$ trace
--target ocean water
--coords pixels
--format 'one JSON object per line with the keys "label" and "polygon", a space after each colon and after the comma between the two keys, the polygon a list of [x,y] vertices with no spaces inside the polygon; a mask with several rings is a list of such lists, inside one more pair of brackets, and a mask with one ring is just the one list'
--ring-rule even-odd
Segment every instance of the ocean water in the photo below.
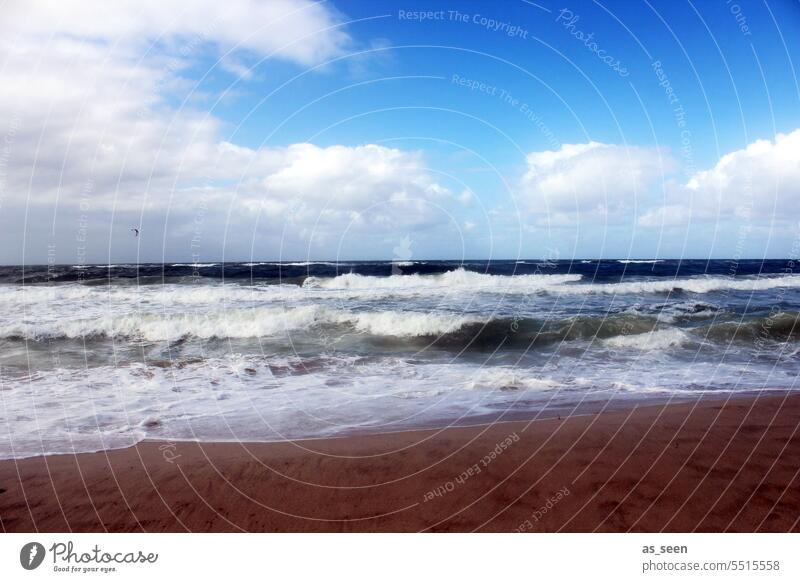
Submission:
{"label": "ocean water", "polygon": [[592,405],[602,406],[795,388],[800,362],[800,278],[789,261],[685,261],[657,260],[549,261],[478,261],[230,263],[0,267],[0,458],[124,447],[147,438],[266,441],[400,430],[519,415],[568,414]]}

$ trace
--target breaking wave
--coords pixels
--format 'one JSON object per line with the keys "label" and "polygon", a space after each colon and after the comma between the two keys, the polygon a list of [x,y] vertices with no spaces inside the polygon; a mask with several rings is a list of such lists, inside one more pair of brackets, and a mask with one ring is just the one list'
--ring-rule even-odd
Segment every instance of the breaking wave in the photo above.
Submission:
{"label": "breaking wave", "polygon": [[684,292],[703,294],[719,291],[759,291],[777,288],[800,288],[800,275],[752,278],[739,278],[707,276],[661,280],[643,280],[612,283],[584,283],[581,274],[539,274],[506,276],[485,274],[460,269],[436,275],[395,275],[388,277],[367,276],[351,273],[330,278],[308,277],[302,286],[307,289],[319,289],[335,291],[381,291],[416,292],[450,290],[482,292],[532,293],[541,292],[556,294],[638,294]]}
{"label": "breaking wave", "polygon": [[198,305],[238,301],[253,302],[290,301],[307,299],[344,298],[380,299],[393,297],[485,294],[523,295],[527,294],[563,296],[598,295],[704,294],[719,292],[755,292],[781,288],[800,289],[800,275],[773,276],[756,278],[709,276],[654,280],[650,279],[603,283],[585,282],[581,274],[536,274],[508,276],[479,273],[461,269],[433,275],[410,274],[381,277],[350,273],[332,277],[306,277],[301,285],[288,282],[256,285],[223,284],[195,285],[190,284],[136,285],[94,285],[72,284],[56,285],[0,286],[0,304],[47,304],[86,300],[95,305],[126,302],[136,305],[147,302],[168,305]]}
{"label": "breaking wave", "polygon": [[785,276],[734,279],[729,277],[699,277],[679,279],[630,281],[626,282],[601,284],[596,283],[581,285],[565,286],[566,292],[604,294],[636,294],[686,292],[700,294],[704,294],[721,291],[741,291],[750,292],[768,290],[778,288],[800,288],[800,276]]}
{"label": "breaking wave", "polygon": [[417,337],[444,347],[487,346],[504,342],[513,345],[606,338],[625,333],[642,333],[652,330],[657,323],[656,317],[624,314],[603,317],[581,316],[561,319],[505,318],[484,317],[444,312],[375,311],[359,312],[310,305],[288,308],[272,308],[232,309],[214,312],[165,314],[141,313],[55,321],[37,324],[17,323],[0,327],[0,337],[36,340],[63,338],[72,339],[97,336],[135,338],[150,341],[172,341],[189,337],[204,339],[265,337],[307,331],[322,326],[339,326],[332,333],[343,335],[347,333],[398,339],[403,343]]}
{"label": "breaking wave", "polygon": [[543,274],[506,276],[485,274],[459,268],[444,273],[433,275],[394,275],[387,277],[368,276],[350,273],[331,278],[310,277],[305,280],[303,287],[309,289],[344,290],[372,290],[376,289],[407,290],[462,290],[485,291],[520,289],[529,291],[544,290],[568,283],[577,282],[582,279],[582,275],[576,274],[548,275]]}
{"label": "breaking wave", "polygon": [[[255,338],[298,336],[325,328],[324,336],[335,339],[352,334],[385,345],[433,345],[446,349],[490,349],[501,345],[522,347],[562,342],[603,340],[608,347],[652,350],[684,345],[691,339],[717,342],[796,339],[800,334],[800,314],[794,312],[741,316],[731,313],[721,313],[715,306],[701,302],[687,302],[669,305],[659,304],[607,314],[540,317],[515,317],[462,313],[444,310],[410,311],[393,309],[373,310],[346,309],[317,304],[286,306],[263,306],[256,301],[252,307],[233,307],[226,309],[166,312],[155,310],[116,313],[110,309],[99,312],[94,316],[65,316],[62,309],[57,316],[26,320],[20,318],[0,319],[0,338],[33,340],[89,338],[93,337],[128,338],[154,342],[196,338],[200,339]],[[197,290],[206,294],[202,302],[213,303],[224,288]],[[702,324],[712,318],[712,324]]]}
{"label": "breaking wave", "polygon": [[0,327],[0,337],[36,340],[63,338],[72,339],[96,336],[134,338],[150,341],[173,341],[189,337],[204,339],[247,338],[266,337],[301,331],[324,325],[348,325],[348,331],[373,335],[401,337],[434,336],[449,333],[477,320],[473,318],[446,313],[380,312],[354,312],[335,310],[318,306],[301,306],[290,308],[269,308],[235,309],[204,313],[155,314],[151,313],[131,314],[116,316],[107,315],[88,319],[61,320],[38,324],[17,323]]}
{"label": "breaking wave", "polygon": [[657,350],[659,351],[674,347],[681,346],[690,341],[690,336],[686,331],[675,328],[653,330],[647,333],[628,335],[622,335],[607,339],[604,343],[608,346],[614,348],[633,349],[647,351]]}

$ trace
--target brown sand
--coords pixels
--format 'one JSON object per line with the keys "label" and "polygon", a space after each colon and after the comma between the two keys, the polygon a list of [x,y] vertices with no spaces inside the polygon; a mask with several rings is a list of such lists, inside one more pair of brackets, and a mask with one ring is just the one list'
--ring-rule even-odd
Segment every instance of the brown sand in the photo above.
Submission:
{"label": "brown sand", "polygon": [[722,401],[703,401],[609,412],[591,416],[335,439],[271,444],[144,443],[130,449],[90,454],[53,456],[0,462],[0,517],[4,531],[500,531],[798,531],[800,515],[800,396],[783,395]]}

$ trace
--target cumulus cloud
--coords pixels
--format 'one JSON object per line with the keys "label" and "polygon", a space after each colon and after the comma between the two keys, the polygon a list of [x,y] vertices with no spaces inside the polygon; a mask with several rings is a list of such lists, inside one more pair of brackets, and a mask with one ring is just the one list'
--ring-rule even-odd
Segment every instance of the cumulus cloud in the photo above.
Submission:
{"label": "cumulus cloud", "polygon": [[425,165],[422,154],[373,144],[351,147],[338,145],[321,147],[307,142],[283,147],[248,152],[259,161],[257,172],[248,167],[239,177],[235,191],[223,188],[218,191],[223,198],[234,196],[240,212],[259,212],[266,218],[306,228],[313,224],[318,236],[348,229],[377,228],[416,228],[431,225],[431,205],[454,203],[456,199],[449,190],[435,181]]}
{"label": "cumulus cloud", "polygon": [[92,181],[98,198],[117,191],[127,195],[169,185],[179,179],[188,180],[230,178],[246,166],[253,171],[276,166],[275,154],[228,147],[220,141],[220,120],[199,111],[170,105],[189,82],[180,75],[210,45],[218,45],[219,53],[235,46],[262,56],[274,56],[307,65],[341,53],[350,36],[335,26],[339,17],[322,3],[299,0],[208,2],[101,1],[87,0],[78,3],[38,0],[5,3],[0,21],[0,110],[15,129],[7,188],[10,193],[26,193],[34,202],[58,199],[68,205],[70,189]]}
{"label": "cumulus cloud", "polygon": [[429,178],[421,154],[404,152],[400,150],[371,144],[357,147],[334,146],[323,148],[308,144],[295,144],[283,150],[283,160],[280,168],[265,179],[264,184],[268,193],[282,197],[293,192],[303,192],[306,201],[323,203],[334,208],[364,206],[379,200],[399,201],[413,197],[444,194],[445,190]]}
{"label": "cumulus cloud", "polygon": [[[28,256],[42,260],[44,244],[54,237],[73,247],[77,230],[91,224],[93,249],[104,253],[135,224],[148,224],[140,241],[149,257],[187,254],[187,240],[202,232],[207,254],[219,256],[219,246],[233,242],[247,249],[257,227],[269,231],[270,244],[282,243],[274,236],[288,225],[296,238],[313,232],[320,245],[330,244],[330,237],[347,229],[410,229],[431,226],[434,205],[457,200],[431,177],[421,153],[376,145],[321,147],[307,143],[255,148],[232,144],[223,137],[223,121],[179,102],[194,86],[183,74],[205,55],[224,56],[221,67],[248,76],[236,56],[281,58],[304,67],[341,54],[352,42],[330,4],[300,0],[234,0],[224,3],[205,1],[187,3],[150,1],[69,3],[40,0],[6,3],[0,26],[0,130],[9,142],[0,189],[4,226],[19,225],[24,212],[32,218],[27,222]],[[22,258],[24,236],[3,249],[2,261],[17,262]],[[72,249],[61,260],[74,261]]]}
{"label": "cumulus cloud", "polygon": [[670,184],[666,191],[666,199],[663,205],[651,209],[640,217],[638,224],[645,227],[680,226],[695,222],[734,220],[759,222],[765,224],[774,221],[796,220],[800,210],[800,128],[787,134],[777,134],[774,140],[757,140],[743,148],[724,155],[712,168],[695,172],[685,184]]}
{"label": "cumulus cloud", "polygon": [[694,199],[703,202],[712,201],[724,211],[744,216],[750,212],[762,217],[797,215],[799,210],[800,194],[800,128],[788,134],[778,134],[774,140],[757,140],[743,149],[724,155],[713,168],[695,173],[685,186]]}
{"label": "cumulus cloud", "polygon": [[600,213],[607,216],[634,207],[638,200],[646,196],[651,185],[668,172],[674,171],[675,163],[671,155],[664,149],[590,142],[582,144],[563,144],[558,150],[533,152],[527,156],[527,171],[523,178],[521,190],[523,201],[534,214],[548,214],[551,218],[558,217],[559,221],[568,220],[571,215]]}
{"label": "cumulus cloud", "polygon": [[592,142],[581,144],[565,144],[559,150],[534,152],[527,156],[527,171],[522,181],[521,193],[524,206],[539,222],[557,226],[573,226],[579,218],[590,221],[635,219],[635,226],[646,228],[677,227],[723,221],[746,221],[754,225],[798,219],[800,195],[800,129],[784,134],[779,134],[772,140],[761,139],[721,157],[713,167],[695,172],[683,183],[674,174],[677,164],[671,153],[666,149],[615,145]]}

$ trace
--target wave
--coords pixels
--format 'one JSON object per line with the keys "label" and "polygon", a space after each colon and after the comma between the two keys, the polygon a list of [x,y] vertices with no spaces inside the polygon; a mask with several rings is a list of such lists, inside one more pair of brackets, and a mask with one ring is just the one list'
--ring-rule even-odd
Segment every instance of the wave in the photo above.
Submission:
{"label": "wave", "polygon": [[[390,347],[435,345],[446,349],[491,349],[500,345],[524,347],[570,341],[610,340],[607,346],[651,349],[681,345],[693,336],[719,342],[762,338],[771,340],[792,339],[800,335],[800,314],[783,312],[771,315],[751,315],[738,319],[714,305],[700,301],[687,301],[630,307],[621,312],[595,315],[565,315],[535,318],[530,315],[514,317],[464,313],[457,310],[369,309],[347,309],[329,304],[311,303],[304,305],[267,305],[282,291],[290,298],[302,291],[297,285],[264,287],[212,286],[173,286],[161,293],[147,293],[132,304],[123,290],[103,292],[108,297],[124,298],[116,303],[93,305],[98,292],[83,286],[27,288],[35,304],[25,307],[28,318],[0,316],[0,338],[32,340],[97,337],[138,339],[148,341],[174,341],[185,338],[212,339],[273,337],[304,334],[322,326],[334,326],[323,335],[336,339],[351,333]],[[488,286],[498,277],[470,273]],[[46,301],[39,311],[33,312],[37,301]],[[356,276],[357,285],[365,284],[364,277]],[[76,303],[84,315],[76,318]],[[713,318],[712,324],[701,326],[702,322]],[[411,276],[393,278],[398,282]],[[8,298],[0,291],[0,301]],[[346,276],[338,282],[353,280]],[[199,308],[187,312],[187,306]]]}
{"label": "wave", "polygon": [[299,262],[291,262],[275,263],[276,265],[289,266],[311,266],[315,265],[332,266],[348,266],[352,263],[348,263],[325,261],[301,261]]}
{"label": "wave", "polygon": [[339,334],[348,332],[403,338],[436,336],[449,333],[475,322],[475,318],[445,313],[384,312],[353,312],[314,306],[302,306],[291,308],[270,308],[234,309],[206,313],[188,314],[184,313],[161,315],[151,313],[131,314],[118,316],[108,315],[86,319],[60,320],[41,324],[13,323],[0,327],[0,337],[33,340],[65,338],[108,337],[132,338],[148,341],[174,341],[191,337],[202,339],[251,338],[276,336],[291,332],[301,332],[317,326],[332,325],[348,326],[348,330],[339,330]]}
{"label": "wave", "polygon": [[581,274],[559,274],[493,275],[465,270],[461,268],[436,275],[394,275],[387,277],[368,276],[350,273],[331,278],[309,277],[303,283],[303,288],[334,291],[357,291],[411,293],[435,290],[450,291],[525,293],[541,292],[555,294],[631,294],[672,293],[685,292],[703,294],[719,291],[747,291],[751,292],[781,288],[800,288],[800,275],[794,275],[736,279],[722,276],[710,276],[656,280],[651,279],[613,283],[585,283]]}
{"label": "wave", "polygon": [[437,336],[454,332],[468,325],[482,323],[478,318],[444,313],[421,313],[389,311],[384,312],[364,313],[341,315],[334,316],[337,323],[351,323],[358,331],[374,335],[402,337],[414,337]]}
{"label": "wave", "polygon": [[662,260],[653,259],[649,260],[622,259],[620,259],[615,262],[622,264],[654,264],[662,262]]}
{"label": "wave", "polygon": [[499,291],[514,289],[520,289],[532,291],[549,289],[567,283],[581,281],[582,275],[576,274],[541,274],[506,276],[480,273],[460,268],[443,273],[434,275],[411,274],[407,275],[393,275],[386,277],[368,276],[350,273],[331,278],[309,277],[303,282],[303,287],[307,289],[344,290],[372,290],[376,289],[406,291],[431,290],[448,290]]}
{"label": "wave", "polygon": [[689,342],[691,338],[687,332],[681,329],[673,328],[666,329],[655,329],[646,333],[621,335],[604,340],[604,344],[613,348],[622,348],[626,350],[635,349],[645,351],[661,351],[673,347],[678,347],[684,345]]}
{"label": "wave", "polygon": [[735,321],[720,322],[701,328],[698,332],[703,334],[708,339],[719,341],[751,341],[755,343],[761,340],[787,340],[800,338],[800,312],[779,312],[772,315],[752,317]]}
{"label": "wave", "polygon": [[274,296],[280,298],[283,290],[285,298],[297,297],[298,285],[242,286],[234,284],[194,285],[180,285],[174,284],[143,286],[91,286],[76,284],[47,286],[39,285],[17,286],[0,286],[0,304],[37,305],[58,305],[84,301],[87,305],[98,306],[109,306],[126,305],[130,308],[150,304],[165,306],[174,304],[183,305],[200,305],[230,301],[255,301]]}
{"label": "wave", "polygon": [[529,318],[495,318],[480,322],[464,322],[457,328],[436,338],[424,338],[436,346],[455,349],[494,349],[501,345],[505,347],[519,347],[523,348],[575,341],[589,341],[617,336],[622,334],[643,333],[654,329],[658,322],[656,317],[625,314],[615,314],[606,316],[575,316],[564,318],[543,319]]}
{"label": "wave", "polygon": [[353,263],[322,261],[310,261],[292,262],[269,261],[265,262],[253,262],[241,263],[240,265],[245,267],[266,266],[284,267],[291,266],[299,267],[308,266],[314,266],[318,265],[325,266],[352,266]]}
{"label": "wave", "polygon": [[[124,311],[163,308],[185,305],[203,306],[216,304],[261,306],[285,302],[296,303],[348,299],[374,301],[393,298],[452,296],[456,298],[480,294],[573,296],[592,295],[621,295],[644,296],[656,294],[680,296],[684,294],[706,295],[711,293],[740,292],[751,293],[781,288],[800,289],[800,275],[775,276],[756,278],[713,277],[709,276],[660,280],[647,279],[611,283],[585,282],[580,274],[493,275],[458,269],[435,275],[414,275],[368,276],[350,273],[332,277],[308,277],[301,281],[250,285],[227,283],[198,284],[174,283],[155,285],[88,285],[77,283],[54,285],[0,285],[0,303],[10,314],[16,306],[59,310],[71,315],[77,302],[96,311]],[[682,318],[691,312],[682,313],[677,305],[664,311],[663,320],[666,324],[672,311]],[[713,310],[700,308],[697,318],[705,317]],[[684,298],[679,301],[691,306],[696,304]]]}
{"label": "wave", "polygon": [[704,319],[717,318],[726,311],[723,308],[714,304],[701,301],[679,301],[653,304],[637,305],[626,309],[625,312],[637,315],[655,315],[660,323],[671,324],[682,322],[687,322],[696,321]]}
{"label": "wave", "polygon": [[598,284],[594,283],[579,285],[566,286],[558,292],[597,294],[636,294],[686,292],[704,294],[719,291],[747,291],[751,292],[767,290],[778,288],[800,288],[800,275],[788,275],[784,276],[733,279],[729,277],[699,277],[663,280],[648,280]]}
{"label": "wave", "polygon": [[300,334],[321,326],[339,326],[331,331],[330,337],[341,336],[349,333],[370,336],[376,341],[399,341],[402,346],[416,339],[425,344],[434,343],[441,347],[490,347],[503,342],[509,345],[547,344],[556,342],[610,337],[625,333],[641,333],[652,329],[658,323],[655,317],[621,314],[603,317],[570,317],[565,319],[497,318],[445,312],[377,311],[358,312],[311,305],[290,308],[264,307],[233,309],[203,313],[105,315],[84,319],[63,319],[38,324],[13,323],[0,326],[0,337],[33,340],[64,338],[109,337],[134,338],[149,341],[172,341],[192,337],[202,339],[248,338],[278,336],[288,333]]}
{"label": "wave", "polygon": [[96,288],[77,284],[71,285],[45,286],[0,286],[0,303],[16,304],[33,303],[51,303],[61,301],[76,301],[91,297],[99,298],[101,296]]}

